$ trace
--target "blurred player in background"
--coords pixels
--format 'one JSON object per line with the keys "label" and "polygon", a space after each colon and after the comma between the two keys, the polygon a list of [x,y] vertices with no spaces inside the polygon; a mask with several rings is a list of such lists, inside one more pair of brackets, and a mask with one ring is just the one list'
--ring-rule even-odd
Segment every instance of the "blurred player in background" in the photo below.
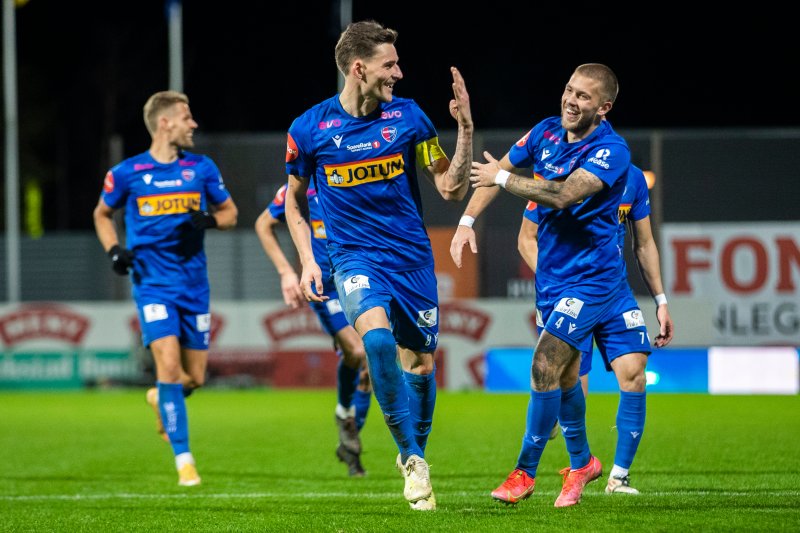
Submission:
{"label": "blurred player in background", "polygon": [[[138,312],[144,346],[152,351],[156,368],[156,387],[147,391],[147,400],[156,411],[159,431],[172,446],[181,486],[199,485],[201,481],[189,445],[188,422],[185,397],[204,383],[210,335],[209,288],[204,241],[205,230],[213,228],[225,230],[235,227],[238,211],[215,164],[209,157],[184,151],[194,146],[193,133],[198,126],[191,114],[188,97],[180,92],[164,91],[153,94],[144,105],[144,122],[153,140],[148,151],[125,160],[110,169],[106,175],[101,195],[93,214],[96,233],[111,262],[114,272],[123,276],[131,275],[132,293]],[[126,245],[121,245],[113,217],[116,209],[125,209]]]}
{"label": "blurred player in background", "polygon": [[[614,371],[619,384],[620,394],[616,423],[618,437],[614,465],[609,475],[606,488],[606,493],[638,494],[638,490],[630,486],[629,471],[643,434],[646,411],[646,385],[645,370],[648,359],[647,353],[637,352],[639,339],[625,339],[629,335],[637,336],[641,333],[636,329],[628,329],[626,323],[631,322],[626,315],[620,315],[617,319],[620,323],[614,336],[602,331],[593,336],[607,371]],[[656,315],[661,328],[653,344],[659,348],[668,345],[673,338],[674,327],[663,290],[658,251],[652,232],[650,217],[650,204],[645,177],[641,169],[631,164],[627,177],[627,183],[619,208],[619,225],[618,229],[620,249],[624,249],[626,230],[630,224],[633,248],[641,275],[656,304]],[[518,239],[518,247],[520,254],[535,274],[537,265],[538,246],[537,242],[538,224],[538,210],[535,202],[529,202],[525,209]],[[588,375],[592,366],[592,346],[582,353],[579,373],[584,394],[588,397]],[[540,335],[543,324],[537,323]]]}
{"label": "blurred player in background", "polygon": [[308,209],[307,188],[316,189],[329,242],[328,249],[338,295],[348,319],[364,341],[374,392],[399,451],[395,464],[404,476],[404,496],[414,510],[429,511],[436,507],[425,450],[432,423],[436,392],[434,356],[438,340],[438,299],[431,244],[424,225],[417,170],[418,165],[445,200],[459,201],[468,193],[473,129],[468,93],[459,71],[451,67],[453,96],[449,109],[458,126],[458,137],[452,164],[440,146],[434,126],[414,100],[393,96],[395,84],[403,78],[394,44],[398,33],[371,20],[351,23],[341,35],[335,49],[336,64],[346,79],[342,92],[312,107],[293,122],[288,133],[286,166],[289,177],[285,216],[303,266],[301,286],[308,301],[325,302],[322,273],[312,251],[306,216]]}
{"label": "blurred player in background", "polygon": [[[334,347],[340,356],[337,372],[337,404],[335,410],[335,420],[339,430],[339,442],[335,455],[348,466],[349,475],[359,477],[365,474],[360,458],[362,447],[359,434],[364,424],[371,400],[371,387],[366,362],[366,355],[361,338],[352,326],[348,323],[339,301],[330,271],[330,265],[327,255],[327,238],[315,189],[311,188],[307,192],[309,208],[309,221],[311,229],[311,245],[315,259],[321,270],[325,295],[330,298],[323,302],[310,302],[310,306],[316,314],[322,327],[334,339]],[[264,250],[280,275],[282,294],[285,304],[294,309],[307,304],[296,271],[281,249],[275,230],[276,226],[285,222],[285,198],[287,185],[282,185],[273,200],[257,219],[255,229]]]}

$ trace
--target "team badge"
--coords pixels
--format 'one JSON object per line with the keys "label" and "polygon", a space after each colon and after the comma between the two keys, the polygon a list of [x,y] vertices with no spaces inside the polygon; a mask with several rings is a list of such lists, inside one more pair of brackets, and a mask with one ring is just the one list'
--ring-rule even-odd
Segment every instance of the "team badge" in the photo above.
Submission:
{"label": "team badge", "polygon": [[384,140],[391,143],[396,139],[397,135],[397,129],[392,126],[387,126],[381,129],[381,134]]}

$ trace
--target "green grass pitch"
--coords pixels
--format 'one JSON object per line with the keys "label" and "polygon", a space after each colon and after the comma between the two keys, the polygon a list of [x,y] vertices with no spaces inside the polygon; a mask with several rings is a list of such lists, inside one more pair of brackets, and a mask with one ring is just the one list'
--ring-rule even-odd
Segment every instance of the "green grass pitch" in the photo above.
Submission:
{"label": "green grass pitch", "polygon": [[[552,506],[562,483],[557,471],[569,463],[562,438],[550,442],[545,450],[533,497],[513,507],[494,502],[489,494],[514,467],[524,429],[528,395],[440,391],[427,454],[439,509],[432,513],[411,512],[402,496],[403,480],[393,467],[397,451],[374,400],[363,434],[365,478],[351,479],[333,454],[338,439],[333,419],[335,391],[201,390],[188,399],[191,444],[203,482],[199,487],[179,487],[170,448],[156,436],[154,416],[144,399],[144,389],[70,392],[0,392],[0,531],[70,532],[205,531],[457,532],[582,531],[800,531],[800,396],[729,396],[654,394],[648,396],[647,426],[630,476],[642,495],[605,495],[605,479],[588,485],[580,505],[560,510]],[[588,430],[592,451],[604,463],[604,479],[613,463],[617,394],[597,394],[588,397]]]}

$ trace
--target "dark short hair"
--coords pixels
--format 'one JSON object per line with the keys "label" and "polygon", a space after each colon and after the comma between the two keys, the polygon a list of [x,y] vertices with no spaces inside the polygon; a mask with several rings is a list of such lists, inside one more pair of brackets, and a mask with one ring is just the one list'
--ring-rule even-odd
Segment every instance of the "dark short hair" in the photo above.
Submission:
{"label": "dark short hair", "polygon": [[375,49],[381,44],[394,44],[398,35],[397,31],[385,27],[372,19],[349,24],[340,36],[335,48],[335,58],[338,70],[346,76],[349,67],[356,58],[369,59],[375,55]]}

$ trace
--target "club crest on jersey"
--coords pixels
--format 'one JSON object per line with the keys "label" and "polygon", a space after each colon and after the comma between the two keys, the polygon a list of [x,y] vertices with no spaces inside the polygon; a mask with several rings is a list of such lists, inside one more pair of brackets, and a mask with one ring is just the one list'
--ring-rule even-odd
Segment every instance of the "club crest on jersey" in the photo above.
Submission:
{"label": "club crest on jersey", "polygon": [[417,326],[422,327],[432,327],[437,325],[438,321],[438,309],[439,308],[435,307],[427,310],[422,310],[418,311]]}
{"label": "club crest on jersey", "polygon": [[189,182],[193,180],[196,174],[194,170],[190,169],[185,169],[181,171],[181,175],[185,181]]}
{"label": "club crest on jersey", "polygon": [[396,139],[397,135],[397,129],[392,126],[388,126],[381,129],[381,134],[384,140],[391,143]]}
{"label": "club crest on jersey", "polygon": [[577,299],[568,297],[569,298],[562,298],[555,308],[555,311],[565,314],[573,318],[577,318],[584,304],[582,300]]}
{"label": "club crest on jersey", "polygon": [[200,205],[200,192],[185,192],[187,193],[162,194],[142,196],[137,198],[138,211],[140,216],[155,216],[187,213],[191,209],[199,209]]}
{"label": "club crest on jersey", "polygon": [[358,162],[324,166],[327,181],[329,186],[338,187],[349,187],[372,182],[392,179],[404,173],[404,162],[402,154],[393,154],[383,157],[363,160]]}

